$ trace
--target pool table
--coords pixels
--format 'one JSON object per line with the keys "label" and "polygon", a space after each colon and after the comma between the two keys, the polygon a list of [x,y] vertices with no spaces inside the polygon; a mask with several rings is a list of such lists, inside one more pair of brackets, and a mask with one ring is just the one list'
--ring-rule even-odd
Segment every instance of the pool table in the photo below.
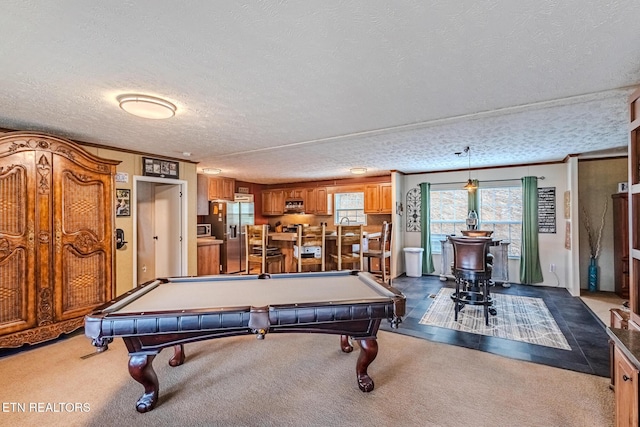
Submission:
{"label": "pool table", "polygon": [[144,386],[145,392],[137,401],[136,408],[140,413],[152,410],[158,400],[159,384],[151,362],[163,348],[174,347],[174,354],[168,363],[172,366],[181,365],[185,359],[183,344],[191,342],[240,335],[255,334],[258,339],[264,339],[267,333],[297,332],[339,334],[342,351],[347,353],[353,350],[349,337],[358,342],[361,350],[356,363],[356,378],[360,389],[365,392],[373,390],[374,384],[366,370],[378,354],[376,335],[382,319],[388,320],[392,327],[397,327],[405,313],[405,297],[396,289],[380,284],[370,273],[354,271],[330,271],[332,272],[261,275],[224,275],[157,279],[141,285],[118,298],[100,307],[85,317],[85,334],[101,352],[115,337],[122,337],[129,352],[129,371],[132,377]]}

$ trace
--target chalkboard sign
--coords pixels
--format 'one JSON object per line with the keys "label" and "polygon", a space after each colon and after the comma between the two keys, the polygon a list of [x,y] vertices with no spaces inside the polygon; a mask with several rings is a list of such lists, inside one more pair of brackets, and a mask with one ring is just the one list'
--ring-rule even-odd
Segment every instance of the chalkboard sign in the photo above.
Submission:
{"label": "chalkboard sign", "polygon": [[556,233],[556,187],[543,187],[538,189],[538,233]]}

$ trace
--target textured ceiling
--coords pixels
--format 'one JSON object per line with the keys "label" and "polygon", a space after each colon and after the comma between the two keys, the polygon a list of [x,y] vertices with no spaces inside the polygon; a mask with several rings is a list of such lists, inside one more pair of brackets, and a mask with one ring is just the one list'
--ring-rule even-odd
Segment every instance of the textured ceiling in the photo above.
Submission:
{"label": "textured ceiling", "polygon": [[[412,1],[392,0],[232,1],[61,1],[3,0],[0,18],[0,128],[42,131],[74,139],[200,162],[199,167],[219,167],[226,176],[261,184],[350,177],[349,167],[366,167],[370,176],[397,170],[408,173],[467,168],[467,160],[453,155],[470,145],[472,168],[560,160],[569,155],[621,148],[627,144],[627,96],[640,81],[640,2],[636,0],[512,0]],[[178,106],[177,116],[163,122],[132,117],[118,108],[115,96],[123,93],[141,93],[165,98]]]}

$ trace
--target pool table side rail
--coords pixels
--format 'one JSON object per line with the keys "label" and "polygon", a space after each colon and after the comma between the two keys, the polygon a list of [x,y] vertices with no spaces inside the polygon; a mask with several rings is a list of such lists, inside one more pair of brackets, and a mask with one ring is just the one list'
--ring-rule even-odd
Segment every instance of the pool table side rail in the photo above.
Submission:
{"label": "pool table side rail", "polygon": [[[268,333],[287,332],[306,332],[336,334],[347,334],[357,338],[375,338],[381,319],[392,321],[397,318],[394,301],[307,307],[269,307],[267,319],[263,319],[264,307],[238,311],[225,311],[205,313],[173,313],[173,315],[161,315],[123,316],[104,314],[86,315],[85,320],[85,335],[92,339],[94,345],[99,346],[106,344],[116,337],[138,337],[143,343],[143,349],[157,349],[172,345],[217,337],[252,334],[257,333],[255,329],[262,329]],[[261,324],[258,328],[250,324]]]}

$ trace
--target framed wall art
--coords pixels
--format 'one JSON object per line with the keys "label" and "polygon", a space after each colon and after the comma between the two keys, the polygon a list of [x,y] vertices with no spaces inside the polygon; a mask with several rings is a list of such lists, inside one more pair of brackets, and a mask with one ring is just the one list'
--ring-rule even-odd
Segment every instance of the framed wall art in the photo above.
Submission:
{"label": "framed wall art", "polygon": [[143,175],[148,176],[166,178],[170,178],[179,179],[179,162],[166,160],[143,157]]}
{"label": "framed wall art", "polygon": [[130,216],[131,212],[130,197],[130,189],[116,189],[116,217],[126,217]]}

